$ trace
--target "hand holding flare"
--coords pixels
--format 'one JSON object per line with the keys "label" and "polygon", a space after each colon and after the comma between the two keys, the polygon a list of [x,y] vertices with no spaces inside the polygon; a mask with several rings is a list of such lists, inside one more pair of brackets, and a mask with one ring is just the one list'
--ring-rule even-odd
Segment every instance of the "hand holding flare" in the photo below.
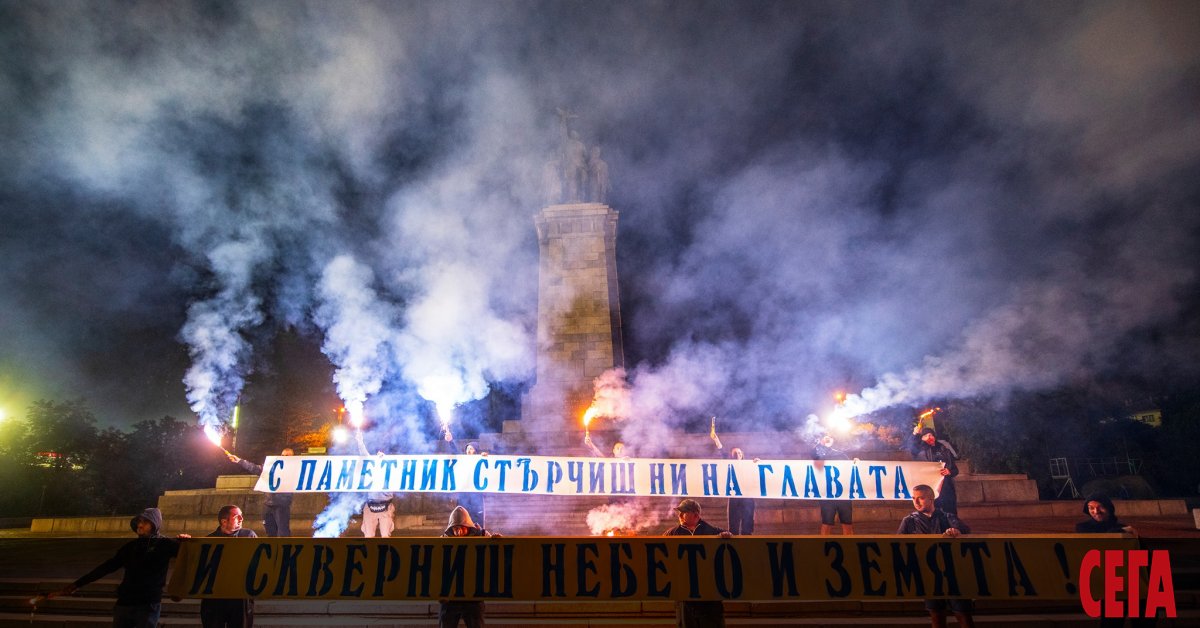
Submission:
{"label": "hand holding flare", "polygon": [[710,439],[712,439],[714,443],[716,448],[719,450],[723,449],[723,445],[721,442],[717,433],[715,424],[716,418],[714,415],[711,419],[710,434]]}
{"label": "hand holding flare", "polygon": [[228,457],[232,460],[232,459],[236,457],[221,445],[221,434],[214,428],[210,426],[206,426],[204,430],[206,437],[224,453]]}

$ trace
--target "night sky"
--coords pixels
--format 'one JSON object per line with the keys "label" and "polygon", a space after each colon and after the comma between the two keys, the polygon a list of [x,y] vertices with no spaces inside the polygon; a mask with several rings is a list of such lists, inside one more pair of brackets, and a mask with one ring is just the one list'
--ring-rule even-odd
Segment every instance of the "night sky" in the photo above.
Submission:
{"label": "night sky", "polygon": [[1200,361],[1200,4],[1193,2],[404,2],[88,2],[5,0],[0,3],[0,408],[16,415],[33,400],[86,398],[103,424],[123,426],[164,415],[217,420],[266,373],[283,371],[365,403],[371,417],[414,429],[422,398],[467,402],[497,386],[518,391],[533,375],[537,252],[532,216],[541,207],[541,170],[557,148],[559,106],[571,109],[582,141],[601,148],[613,181],[609,204],[621,212],[618,255],[633,413],[670,426],[718,413],[736,427],[786,426],[829,408],[833,389],[847,389],[856,410],[1049,388],[1083,380],[1134,378],[1167,386],[1194,381]]}

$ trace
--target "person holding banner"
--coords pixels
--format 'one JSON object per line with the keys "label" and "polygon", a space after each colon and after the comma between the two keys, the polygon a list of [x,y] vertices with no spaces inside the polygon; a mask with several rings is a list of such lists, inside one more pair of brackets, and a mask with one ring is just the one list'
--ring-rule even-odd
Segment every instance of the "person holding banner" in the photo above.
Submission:
{"label": "person holding banner", "polygon": [[[725,628],[723,601],[701,601],[699,602],[677,602],[676,607],[676,620],[678,628]],[[692,499],[683,499],[674,509],[678,514],[679,525],[666,531],[665,536],[718,536],[729,539],[733,534],[727,530],[722,530],[702,520],[701,515],[701,508],[698,502]]]}
{"label": "person holding banner", "polygon": [[[371,492],[366,494],[366,499],[362,508],[362,516],[360,527],[363,536],[369,538],[377,535],[382,538],[390,537],[395,528],[393,494],[385,492]],[[356,441],[360,454],[365,457],[370,456],[369,452],[365,444],[362,429],[356,431]],[[381,456],[385,454],[381,451],[377,451],[376,455]]]}
{"label": "person holding banner", "polygon": [[[264,526],[267,537],[283,537],[292,536],[290,525],[291,508],[293,499],[293,493],[268,493],[264,503]],[[237,464],[250,473],[257,475],[261,475],[264,466],[256,464],[230,453],[226,452],[230,462]],[[280,456],[292,456],[295,452],[290,448],[284,448],[281,452]]]}
{"label": "person holding banner", "polygon": [[941,474],[943,478],[936,505],[938,509],[951,514],[957,514],[957,505],[956,490],[954,478],[960,473],[955,462],[958,457],[957,453],[948,441],[937,439],[936,434],[932,428],[924,428],[920,434],[918,448],[915,458],[924,461],[942,463],[943,467]]}
{"label": "person holding banner", "polygon": [[[955,538],[970,532],[970,528],[955,515],[936,508],[933,488],[923,484],[914,487],[912,491],[913,504],[916,510],[901,521],[896,534],[939,534],[945,537]],[[925,599],[925,608],[930,613],[932,628],[945,628],[947,607],[954,615],[962,627],[973,628],[973,607],[971,599],[956,598],[952,599]]]}
{"label": "person holding banner", "polygon": [[[756,506],[755,500],[751,498],[730,498],[728,505],[728,516],[730,533],[737,535],[753,535]],[[744,451],[739,447],[733,447],[729,453],[729,458],[735,460],[744,460]]]}
{"label": "person holding banner", "polygon": [[122,546],[114,556],[53,595],[70,595],[80,588],[124,567],[123,579],[117,589],[117,598],[113,610],[113,628],[153,628],[157,625],[161,610],[161,600],[170,560],[178,555],[180,545],[179,540],[191,538],[186,534],[180,534],[173,540],[159,534],[162,526],[162,514],[158,508],[148,508],[130,520],[130,527],[137,534],[137,538]]}
{"label": "person holding banner", "polygon": [[[481,526],[485,525],[486,518],[484,496],[482,493],[467,492],[468,493],[457,493],[456,500],[458,505],[466,509],[479,524]],[[468,455],[486,455],[486,453],[480,451],[478,445],[474,442],[470,442],[465,446],[463,454]]]}
{"label": "person holding banner", "polygon": [[[484,614],[484,601],[439,601],[438,624],[439,628],[458,628],[460,621],[465,623],[467,628],[481,628],[485,627]],[[491,537],[501,537],[500,533],[493,533],[486,530],[474,522],[466,509],[461,506],[456,506],[451,512],[448,522],[448,526],[440,536],[445,537],[470,537],[474,536]]]}
{"label": "person holding banner", "polygon": [[[826,499],[819,501],[821,523],[819,531],[820,535],[831,535],[835,520],[840,520],[843,535],[854,535],[853,518],[853,503],[849,500],[840,500]],[[839,450],[834,448],[834,440],[830,434],[824,434],[813,450],[813,459],[822,461],[827,460],[851,460],[850,456]]]}
{"label": "person holding banner", "polygon": [[[200,615],[201,623],[204,628],[253,628],[253,599],[244,599],[202,599],[200,603]],[[207,537],[225,537],[256,538],[257,534],[252,530],[242,527],[244,518],[241,509],[235,505],[226,505],[218,510],[218,527]]]}

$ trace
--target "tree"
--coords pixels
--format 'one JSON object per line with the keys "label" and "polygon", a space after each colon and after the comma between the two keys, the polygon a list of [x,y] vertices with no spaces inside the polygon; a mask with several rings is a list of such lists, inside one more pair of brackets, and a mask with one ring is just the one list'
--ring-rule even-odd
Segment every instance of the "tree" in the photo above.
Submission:
{"label": "tree", "polygon": [[34,454],[57,454],[41,458],[52,467],[65,468],[85,466],[89,460],[98,434],[94,416],[82,398],[66,402],[57,402],[42,400],[33,403],[27,414],[26,421],[29,431],[29,447]]}

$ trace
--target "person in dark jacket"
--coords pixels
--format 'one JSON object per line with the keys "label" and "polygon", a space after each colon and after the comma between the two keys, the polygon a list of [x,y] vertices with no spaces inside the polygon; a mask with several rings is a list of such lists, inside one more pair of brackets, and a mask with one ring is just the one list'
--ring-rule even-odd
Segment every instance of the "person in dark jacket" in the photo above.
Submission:
{"label": "person in dark jacket", "polygon": [[[294,494],[288,493],[269,493],[266,497],[264,504],[264,526],[267,537],[283,537],[292,536],[290,526],[291,508]],[[240,466],[248,472],[260,476],[264,467],[227,452],[230,461]],[[292,456],[295,452],[290,448],[284,448],[279,455],[286,456]]]}
{"label": "person in dark jacket", "polygon": [[[202,599],[200,605],[200,615],[201,623],[204,628],[253,628],[253,599]],[[235,505],[225,505],[218,511],[218,527],[207,537],[223,537],[256,538],[257,534],[252,530],[242,527],[244,518],[241,509]]]}
{"label": "person in dark jacket", "polygon": [[[1117,517],[1115,506],[1109,497],[1102,494],[1094,494],[1087,497],[1083,504],[1083,512],[1088,518],[1076,524],[1074,532],[1088,534],[1101,534],[1105,533],[1118,534],[1123,533],[1137,535],[1136,529],[1120,521]],[[1101,600],[1101,615],[1098,625],[1102,628],[1123,628],[1126,624],[1126,617],[1104,617],[1104,606],[1105,602]],[[1156,621],[1153,617],[1131,619],[1131,625],[1135,628],[1155,625]]]}
{"label": "person in dark jacket", "polygon": [[[472,520],[477,522],[481,527],[486,525],[486,515],[484,494],[475,492],[465,492],[456,494],[456,500],[458,505],[463,507],[470,513]],[[486,453],[482,452],[476,442],[472,441],[467,444],[463,450],[463,454],[468,456],[481,455],[486,455]]]}
{"label": "person in dark jacket", "polygon": [[1136,535],[1136,529],[1122,522],[1117,518],[1115,506],[1109,498],[1102,494],[1095,494],[1086,499],[1083,506],[1083,511],[1089,518],[1076,524],[1075,529],[1076,533],[1126,533]]}
{"label": "person in dark jacket", "polygon": [[[725,624],[723,603],[719,601],[701,601],[699,602],[677,602],[676,607],[676,620],[678,628],[724,628]],[[717,536],[728,538],[732,536],[732,532],[720,529],[704,521],[701,517],[701,506],[693,499],[683,499],[674,509],[678,515],[679,525],[668,530],[664,534],[668,536]]]}
{"label": "person in dark jacket", "polygon": [[[754,498],[729,498],[728,509],[729,530],[733,535],[751,535],[754,531],[756,504]],[[744,460],[744,451],[739,447],[733,447],[729,453],[729,458],[733,460]]]}
{"label": "person in dark jacket", "polygon": [[[438,628],[457,628],[460,622],[465,623],[467,628],[481,628],[485,627],[484,614],[484,601],[439,601]],[[462,506],[456,506],[451,512],[447,527],[442,533],[441,537],[469,537],[473,536],[492,537],[499,537],[503,535],[485,530],[473,521],[468,511]]]}
{"label": "person in dark jacket", "polygon": [[932,428],[926,428],[921,431],[915,457],[918,460],[942,463],[943,467],[941,473],[943,480],[937,499],[936,508],[950,514],[957,514],[957,499],[954,478],[959,474],[959,470],[955,462],[958,457],[956,452],[949,442],[937,439],[936,434]]}
{"label": "person in dark jacket", "polygon": [[113,611],[113,628],[153,628],[157,625],[161,610],[161,600],[170,560],[178,554],[180,544],[178,539],[189,539],[191,535],[181,534],[175,539],[166,538],[159,534],[162,524],[162,514],[158,508],[148,508],[130,520],[130,527],[139,537],[122,546],[115,555],[61,590],[55,595],[70,595],[80,588],[124,567],[124,573],[117,591],[117,599]]}
{"label": "person in dark jacket", "polygon": [[[912,491],[913,504],[916,510],[901,521],[896,534],[937,534],[947,537],[954,538],[970,532],[970,528],[953,513],[944,512],[937,508],[932,487],[925,485],[916,485]],[[930,613],[932,628],[945,628],[947,608],[953,613],[961,627],[973,628],[973,607],[971,599],[956,598],[952,599],[925,599],[925,608]]]}
{"label": "person in dark jacket", "polygon": [[[825,499],[819,501],[821,523],[819,531],[820,535],[831,535],[835,521],[840,521],[843,535],[854,535],[853,518],[853,503],[848,499]],[[834,448],[834,438],[829,434],[824,434],[813,450],[813,459],[822,461],[829,460],[851,460],[852,458],[840,450]]]}

